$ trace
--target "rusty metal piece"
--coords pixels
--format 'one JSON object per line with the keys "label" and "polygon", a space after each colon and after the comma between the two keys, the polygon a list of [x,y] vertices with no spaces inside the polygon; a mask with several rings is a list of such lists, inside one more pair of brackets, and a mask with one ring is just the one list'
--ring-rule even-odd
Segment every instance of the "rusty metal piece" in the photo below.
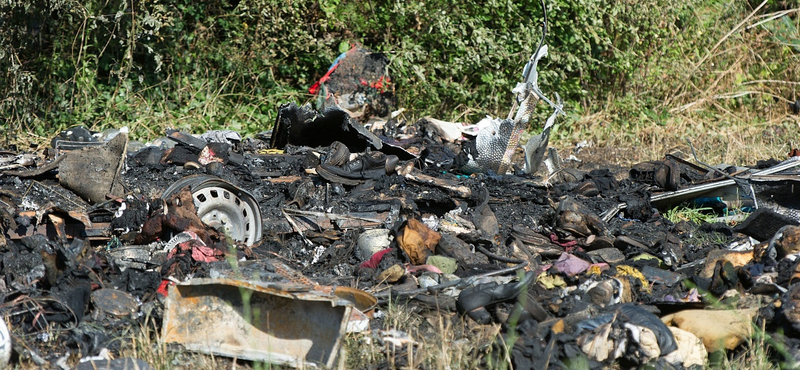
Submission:
{"label": "rusty metal piece", "polygon": [[469,198],[472,194],[470,188],[453,182],[423,174],[414,168],[413,161],[403,166],[398,166],[397,173],[407,179],[421,184],[437,186],[453,193],[462,198]]}
{"label": "rusty metal piece", "polygon": [[48,218],[53,225],[56,233],[60,241],[66,242],[67,238],[67,235],[65,227],[65,219],[53,213],[48,213]]}
{"label": "rusty metal piece", "polygon": [[15,228],[6,230],[9,237],[14,240],[18,240],[24,237],[39,234],[45,235],[51,239],[57,238],[63,241],[76,238],[94,240],[108,240],[108,236],[106,232],[111,224],[107,223],[99,222],[92,223],[88,215],[82,209],[66,211],[60,207],[50,204],[37,211],[23,211],[16,213],[17,216],[29,218],[33,220],[30,225],[26,226],[18,225]]}
{"label": "rusty metal piece", "polygon": [[272,263],[276,273],[285,279],[293,283],[299,284],[311,287],[319,285],[301,273],[293,269],[280,261],[274,260]]}
{"label": "rusty metal piece", "polygon": [[368,293],[358,289],[346,287],[336,287],[332,293],[340,298],[350,302],[355,306],[352,310],[348,322],[346,332],[351,333],[356,332],[361,332],[369,330],[369,321],[373,313],[373,309],[377,304],[377,298]]}
{"label": "rusty metal piece", "polygon": [[350,302],[354,305],[355,308],[362,312],[369,312],[374,308],[377,303],[377,299],[373,296],[362,290],[353,288],[340,286],[333,289],[333,294],[340,298]]}
{"label": "rusty metal piece", "polygon": [[[104,241],[110,239],[106,233],[111,223],[102,223],[96,222],[92,224],[92,227],[86,228],[83,224],[67,222],[64,226],[64,233],[68,239],[79,238],[84,238],[93,241]],[[56,226],[51,223],[45,223],[34,226],[20,227],[14,229],[10,229],[6,231],[11,240],[17,240],[37,234],[41,234],[46,235],[50,240],[58,236]]]}
{"label": "rusty metal piece", "polygon": [[297,367],[333,367],[353,309],[352,303],[330,292],[311,288],[289,291],[281,289],[281,284],[225,279],[195,279],[170,287],[166,302],[161,340],[167,343],[176,343],[192,351]]}

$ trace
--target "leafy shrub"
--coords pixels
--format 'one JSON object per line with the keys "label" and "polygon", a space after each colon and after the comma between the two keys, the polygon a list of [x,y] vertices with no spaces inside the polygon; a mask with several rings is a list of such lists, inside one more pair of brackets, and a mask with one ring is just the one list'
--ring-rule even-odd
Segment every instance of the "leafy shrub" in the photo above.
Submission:
{"label": "leafy shrub", "polygon": [[[270,128],[279,104],[291,100],[308,101],[307,87],[322,75],[335,56],[354,42],[387,54],[400,104],[415,116],[429,114],[448,119],[475,121],[486,114],[505,116],[511,100],[510,88],[521,78],[522,67],[533,52],[541,35],[542,12],[538,1],[448,1],[402,2],[383,0],[211,0],[207,1],[173,0],[136,1],[118,0],[0,0],[0,112],[6,122],[0,132],[27,131],[46,138],[58,129],[79,123],[93,128],[129,125],[136,136],[153,137],[169,126],[198,131],[225,127],[249,133]],[[692,95],[686,86],[710,83],[692,66],[753,4],[716,0],[669,1],[663,0],[624,0],[608,2],[591,0],[547,0],[550,55],[540,66],[540,86],[547,93],[559,92],[573,111],[589,114],[614,99],[621,120],[636,116],[635,111],[650,111],[655,118],[663,116],[663,103]],[[794,58],[797,23],[786,15],[787,21],[768,25],[779,50]],[[787,79],[797,72],[780,64],[766,67],[749,66],[744,76],[783,70]]]}

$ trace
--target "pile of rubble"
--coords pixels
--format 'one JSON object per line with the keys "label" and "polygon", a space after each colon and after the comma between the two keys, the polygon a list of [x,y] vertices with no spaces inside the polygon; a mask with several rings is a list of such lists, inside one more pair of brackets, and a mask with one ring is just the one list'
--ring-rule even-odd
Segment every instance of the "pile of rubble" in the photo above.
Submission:
{"label": "pile of rubble", "polygon": [[[772,336],[775,360],[790,365],[800,360],[800,283],[800,205],[795,194],[800,156],[750,167],[710,166],[671,155],[619,172],[606,169],[587,171],[564,164],[548,143],[549,131],[562,108],[546,99],[535,84],[535,64],[546,52],[546,46],[535,53],[517,92],[516,113],[509,119],[488,119],[471,126],[428,118],[413,122],[362,118],[362,123],[341,107],[282,106],[273,130],[247,139],[232,131],[212,131],[197,136],[175,130],[148,144],[129,141],[124,129],[93,133],[79,126],[60,133],[44,153],[0,152],[0,243],[2,262],[0,348],[0,362],[66,369],[149,367],[142,359],[109,357],[120,350],[119,333],[156,322],[161,341],[186,350],[293,366],[334,366],[345,334],[379,328],[380,310],[395,301],[419,311],[450,311],[477,325],[503,324],[503,337],[515,337],[508,355],[515,369],[567,368],[580,358],[588,368],[651,365],[661,368],[703,367],[711,355],[739,350],[758,327]],[[520,135],[528,129],[533,106],[540,99],[552,105],[553,113],[542,132],[520,148]],[[669,221],[663,214],[683,204],[717,218],[713,222]]]}
{"label": "pile of rubble", "polygon": [[[620,361],[627,364],[659,363],[674,367],[704,366],[710,353],[738,349],[752,334],[754,325],[765,328],[786,351],[775,351],[780,361],[792,363],[800,345],[797,278],[800,226],[796,196],[798,157],[762,163],[753,168],[710,168],[672,156],[635,165],[628,173],[558,167],[558,155],[551,149],[541,176],[525,174],[522,167],[500,176],[491,170],[465,175],[463,158],[468,136],[451,141],[441,134],[442,121],[424,119],[412,124],[390,121],[371,131],[336,108],[321,112],[291,104],[282,107],[275,130],[244,140],[235,132],[209,132],[200,136],[174,131],[148,145],[129,142],[125,133],[92,133],[76,127],[55,138],[44,159],[30,153],[2,152],[0,185],[3,261],[3,315],[11,334],[4,337],[4,360],[65,368],[113,361],[96,358],[101,352],[119,350],[112,333],[155,316],[161,324],[161,340],[196,351],[298,366],[333,365],[344,333],[375,328],[374,312],[393,300],[424,310],[451,310],[481,325],[514,321],[505,333],[518,335],[510,356],[515,368],[557,367],[578,354],[595,369]],[[662,214],[684,203],[719,217],[712,223],[670,222]]]}

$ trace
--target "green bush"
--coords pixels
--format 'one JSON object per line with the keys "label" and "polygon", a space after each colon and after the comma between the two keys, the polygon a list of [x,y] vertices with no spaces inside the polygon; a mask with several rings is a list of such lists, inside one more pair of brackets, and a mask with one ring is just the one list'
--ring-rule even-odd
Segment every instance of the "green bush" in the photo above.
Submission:
{"label": "green bush", "polygon": [[317,38],[328,30],[315,24],[321,13],[309,2],[247,1],[234,6],[226,0],[198,2],[185,0],[134,2],[123,0],[100,1],[48,0],[31,3],[0,1],[0,50],[10,50],[0,58],[0,69],[7,75],[0,82],[0,91],[5,97],[0,104],[0,110],[7,121],[6,132],[24,130],[44,136],[70,125],[81,124],[95,128],[133,124],[134,134],[145,137],[157,135],[167,126],[198,130],[226,127],[248,132],[266,129],[277,104],[289,99],[300,98],[313,73],[333,57],[332,46]]}
{"label": "green bush", "polygon": [[[303,102],[311,99],[305,89],[323,74],[333,59],[354,42],[387,54],[399,104],[416,117],[428,114],[446,119],[477,120],[486,114],[504,116],[510,107],[512,86],[521,79],[522,67],[536,47],[541,34],[542,13],[539,1],[447,1],[403,2],[380,0],[213,0],[205,1],[175,0],[133,1],[123,0],[0,0],[0,113],[5,121],[0,135],[23,130],[46,138],[59,129],[79,123],[93,128],[128,125],[139,138],[158,136],[168,126],[197,131],[226,127],[248,133],[269,129],[279,104],[292,100]],[[671,1],[661,0],[556,0],[547,2],[549,57],[540,64],[540,85],[547,94],[558,92],[574,112],[589,113],[612,99],[624,97],[629,110],[655,110],[688,80],[704,78],[687,67],[750,8],[747,3],[716,0]],[[797,24],[790,21],[774,31],[776,36],[790,41]]]}

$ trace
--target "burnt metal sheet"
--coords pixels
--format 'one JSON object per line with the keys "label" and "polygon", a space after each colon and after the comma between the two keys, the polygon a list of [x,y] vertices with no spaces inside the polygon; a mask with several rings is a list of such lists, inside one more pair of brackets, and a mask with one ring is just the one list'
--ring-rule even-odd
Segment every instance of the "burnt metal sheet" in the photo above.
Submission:
{"label": "burnt metal sheet", "polygon": [[127,267],[143,270],[160,266],[166,261],[167,254],[164,250],[163,246],[159,243],[155,243],[148,245],[135,245],[110,249],[107,252],[123,270]]}
{"label": "burnt metal sheet", "polygon": [[328,146],[334,141],[339,141],[343,143],[353,152],[361,152],[370,147],[380,151],[383,146],[382,140],[351,117],[349,113],[337,107],[330,107],[320,112],[316,111],[308,104],[301,107],[292,102],[281,106],[279,110],[270,143],[271,148],[283,149],[288,144],[313,147]]}
{"label": "burnt metal sheet", "polygon": [[[726,179],[697,185],[677,190],[652,195],[650,199],[652,205],[662,210],[671,208],[689,200],[705,196],[719,196],[728,201],[737,201],[747,197],[748,192],[756,193],[755,208],[764,206],[800,220],[799,204],[796,200],[795,192],[800,191],[800,186],[794,186],[800,181],[800,177],[796,174],[780,174],[783,172],[800,166],[800,157],[792,157],[775,166],[755,172],[748,176],[737,176],[736,179],[750,188],[742,190],[735,179]],[[606,222],[627,206],[623,202],[603,213],[600,217]]]}
{"label": "burnt metal sheet", "polygon": [[[721,191],[726,188],[733,188],[737,187],[736,181],[732,179],[726,179],[715,182],[699,185],[679,190],[653,195],[650,200],[656,207],[666,207],[677,204],[687,200],[706,195],[715,191]],[[792,168],[800,166],[800,157],[793,157],[789,159],[769,168],[753,172],[750,178],[743,176],[739,177],[739,181],[748,182],[762,178],[767,175],[773,175]]]}
{"label": "burnt metal sheet", "polygon": [[130,293],[115,289],[105,288],[107,289],[100,289],[92,292],[91,299],[94,306],[109,314],[117,316],[125,316],[135,314],[138,308],[139,304],[135,298]]}
{"label": "burnt metal sheet", "polygon": [[18,216],[30,218],[35,221],[26,226],[21,224],[13,228],[9,228],[6,232],[11,239],[18,240],[36,234],[41,234],[45,235],[50,239],[62,238],[69,239],[77,238],[101,241],[108,240],[107,231],[110,225],[108,222],[92,222],[89,217],[84,211],[84,209],[76,207],[77,210],[72,210],[66,211],[59,207],[50,205],[37,211],[22,211],[17,213]]}
{"label": "burnt metal sheet", "polygon": [[294,223],[303,231],[307,230],[322,231],[332,229],[334,222],[339,229],[366,228],[372,228],[382,226],[386,221],[389,216],[388,212],[379,213],[377,212],[352,212],[349,214],[338,214],[327,212],[318,212],[299,210],[291,208],[283,208],[282,211],[293,218]]}
{"label": "burnt metal sheet", "polygon": [[289,291],[281,289],[281,284],[220,278],[222,279],[195,279],[171,286],[166,303],[162,333],[162,342],[179,344],[189,350],[204,353],[298,367],[332,367],[335,361],[351,315],[351,303],[326,290],[316,290],[310,287],[302,291]]}
{"label": "burnt metal sheet", "polygon": [[771,209],[776,212],[790,217],[796,220],[800,220],[800,188],[800,176],[764,175],[766,176],[753,176],[750,181],[759,202],[759,207]]}

